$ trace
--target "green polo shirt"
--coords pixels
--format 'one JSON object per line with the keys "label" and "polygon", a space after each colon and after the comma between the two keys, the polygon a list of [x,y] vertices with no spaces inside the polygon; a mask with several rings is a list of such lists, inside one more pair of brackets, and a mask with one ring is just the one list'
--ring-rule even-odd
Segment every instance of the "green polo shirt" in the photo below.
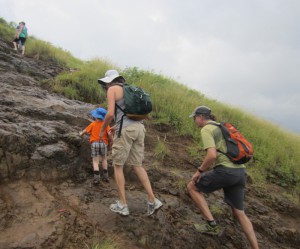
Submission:
{"label": "green polo shirt", "polygon": [[[218,126],[206,124],[201,130],[201,135],[205,151],[209,148],[216,148],[217,152],[217,156],[214,167],[218,165],[223,165],[224,167],[235,168],[245,168],[245,164],[235,164],[231,162],[229,158],[220,152],[219,151],[226,153],[227,149],[225,140],[223,137],[221,130]],[[215,122],[213,121],[209,121],[210,123]]]}

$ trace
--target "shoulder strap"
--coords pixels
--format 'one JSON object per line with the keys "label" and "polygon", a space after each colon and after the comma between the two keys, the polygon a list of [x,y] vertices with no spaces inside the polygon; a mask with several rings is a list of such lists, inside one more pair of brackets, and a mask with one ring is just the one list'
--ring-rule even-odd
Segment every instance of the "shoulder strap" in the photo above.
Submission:
{"label": "shoulder strap", "polygon": [[118,133],[118,137],[120,137],[123,124],[123,119],[125,115],[126,117],[126,114],[124,110],[117,104],[115,102],[115,119],[116,121],[117,113],[117,108],[119,109],[124,113],[121,118],[120,125]]}
{"label": "shoulder strap", "polygon": [[[226,143],[226,141],[224,131],[222,128],[222,123],[214,122],[209,122],[206,124],[215,125],[213,126],[218,126],[220,128],[222,135],[225,140]],[[228,155],[226,153],[221,151],[222,150],[216,150],[219,152],[225,155],[226,156]]]}
{"label": "shoulder strap", "polygon": [[215,122],[207,122],[207,124],[209,124],[217,126],[221,126],[221,123]]}
{"label": "shoulder strap", "polygon": [[[117,119],[117,109],[121,110],[123,113],[122,117],[121,118],[120,125],[118,133],[118,137],[120,137],[123,124],[123,120],[124,116],[126,116],[125,110],[122,108],[115,102],[115,122]],[[118,85],[123,87],[123,91],[124,89],[125,82],[124,84],[118,83],[114,84],[117,85]],[[124,96],[123,97],[124,99]]]}

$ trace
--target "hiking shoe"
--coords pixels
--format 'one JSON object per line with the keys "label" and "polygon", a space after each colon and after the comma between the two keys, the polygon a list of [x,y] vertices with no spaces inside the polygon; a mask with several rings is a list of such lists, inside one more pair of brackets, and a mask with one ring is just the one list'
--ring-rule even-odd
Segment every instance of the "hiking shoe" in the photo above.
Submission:
{"label": "hiking shoe", "polygon": [[155,211],[156,210],[163,206],[162,202],[160,201],[156,198],[155,198],[153,203],[152,203],[148,201],[147,202],[147,216],[148,216],[152,215]]}
{"label": "hiking shoe", "polygon": [[99,175],[95,176],[94,175],[93,184],[95,185],[99,185],[100,183],[100,179]]}
{"label": "hiking shoe", "polygon": [[224,228],[219,227],[218,225],[214,227],[210,226],[210,225],[206,223],[204,224],[194,224],[195,229],[199,232],[205,234],[213,235],[216,236],[220,236],[218,237],[222,236],[223,232],[224,232]]}
{"label": "hiking shoe", "polygon": [[111,204],[110,206],[110,210],[113,212],[118,213],[124,216],[130,215],[129,214],[129,210],[127,205],[123,206],[120,201],[116,201],[116,203],[115,204]]}
{"label": "hiking shoe", "polygon": [[103,181],[108,183],[109,182],[109,178],[108,173],[104,173],[102,179]]}

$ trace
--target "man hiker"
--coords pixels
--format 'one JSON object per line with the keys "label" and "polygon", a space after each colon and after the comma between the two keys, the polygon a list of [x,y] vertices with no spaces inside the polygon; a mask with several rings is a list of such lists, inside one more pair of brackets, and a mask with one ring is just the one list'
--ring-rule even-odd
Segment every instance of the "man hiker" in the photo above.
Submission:
{"label": "man hiker", "polygon": [[231,208],[234,216],[237,217],[242,229],[250,243],[252,249],[258,249],[258,242],[251,222],[245,213],[243,204],[244,196],[244,191],[246,180],[246,172],[244,164],[235,164],[225,155],[218,151],[226,152],[226,144],[222,134],[221,130],[218,126],[208,124],[215,122],[216,124],[216,119],[209,108],[205,106],[198,106],[190,116],[193,118],[196,126],[201,128],[201,136],[206,155],[202,163],[187,186],[188,191],[191,197],[201,211],[207,222],[203,224],[195,224],[195,228],[200,232],[208,234],[217,235],[221,234],[221,228],[217,225],[204,197],[204,193],[210,193],[223,188],[224,194],[224,200]]}
{"label": "man hiker", "polygon": [[100,138],[102,138],[106,128],[114,118],[116,112],[115,126],[111,128],[115,132],[112,150],[112,157],[113,161],[115,178],[119,193],[120,200],[110,206],[111,211],[124,215],[129,215],[129,211],[126,200],[125,191],[125,179],[123,169],[125,163],[132,165],[134,170],[148,195],[147,208],[147,214],[148,216],[152,214],[163,205],[154,195],[146,170],[142,167],[142,163],[144,156],[144,148],[145,128],[142,120],[138,121],[130,119],[126,116],[124,116],[120,135],[119,137],[120,124],[123,114],[123,112],[118,108],[116,108],[116,104],[124,110],[124,94],[123,87],[125,80],[116,70],[112,69],[107,71],[104,78],[99,79],[98,81],[107,93],[108,111],[105,117],[104,123],[101,129]]}

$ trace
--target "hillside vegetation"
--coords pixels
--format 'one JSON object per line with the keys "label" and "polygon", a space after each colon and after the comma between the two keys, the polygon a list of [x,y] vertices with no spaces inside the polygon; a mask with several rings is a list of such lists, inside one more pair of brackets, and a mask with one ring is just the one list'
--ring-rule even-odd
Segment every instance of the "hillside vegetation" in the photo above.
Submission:
{"label": "hillside vegetation", "polygon": [[[105,94],[97,83],[97,79],[103,76],[106,70],[113,68],[118,69],[128,82],[140,86],[150,93],[154,106],[151,122],[171,124],[179,134],[193,137],[198,147],[188,149],[192,157],[197,156],[197,152],[201,150],[201,142],[198,131],[194,126],[193,121],[187,117],[197,105],[206,105],[212,108],[219,121],[228,121],[234,124],[253,144],[255,152],[254,159],[248,163],[248,171],[255,185],[262,187],[269,181],[285,187],[292,198],[297,197],[300,192],[300,139],[299,135],[286,131],[270,122],[256,117],[242,110],[208,98],[198,91],[192,90],[170,78],[149,71],[141,70],[137,68],[119,68],[109,61],[97,58],[89,61],[82,61],[76,58],[68,51],[56,47],[49,43],[30,36],[26,44],[26,56],[42,60],[55,60],[67,69],[52,81],[43,82],[44,86],[69,98],[100,105],[106,107]],[[12,41],[16,24],[7,22],[0,17],[0,36],[9,41]]]}

